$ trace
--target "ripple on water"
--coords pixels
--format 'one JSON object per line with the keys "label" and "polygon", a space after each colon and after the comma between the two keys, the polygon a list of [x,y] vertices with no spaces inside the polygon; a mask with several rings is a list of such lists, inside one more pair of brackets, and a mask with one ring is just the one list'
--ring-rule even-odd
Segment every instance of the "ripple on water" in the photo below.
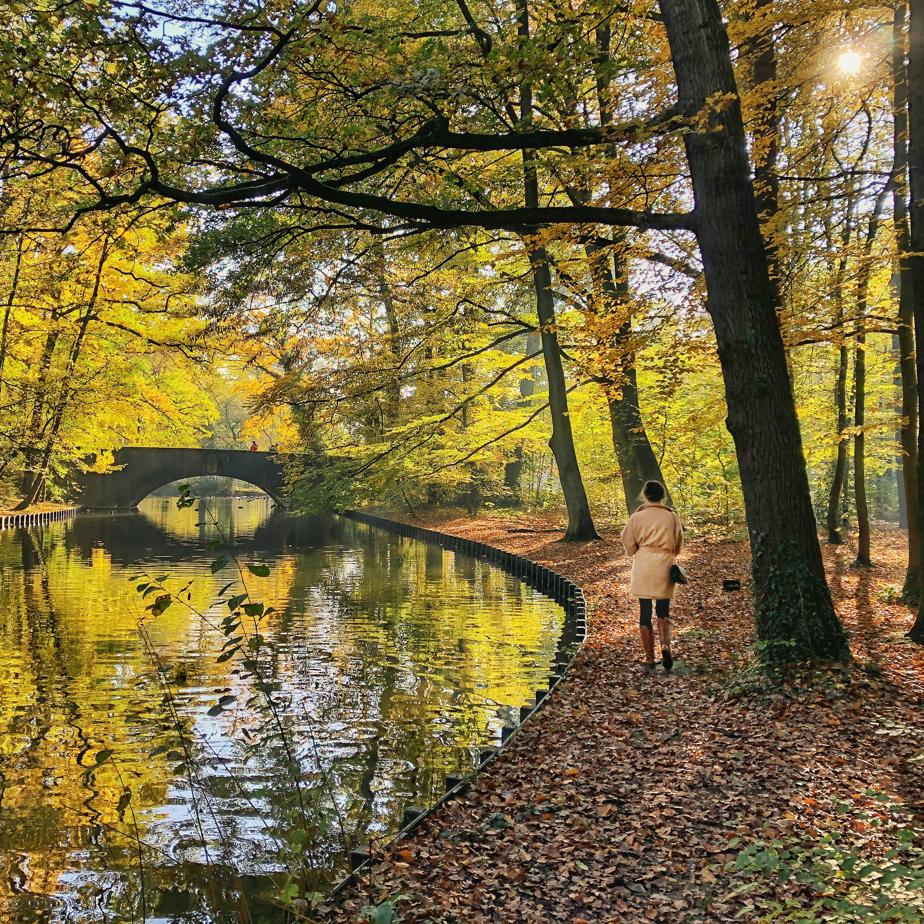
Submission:
{"label": "ripple on water", "polygon": [[[244,892],[252,906],[271,894],[298,848],[318,887],[343,868],[344,838],[361,843],[397,830],[405,805],[430,802],[442,794],[444,775],[474,766],[478,748],[495,741],[506,718],[544,686],[563,620],[558,606],[483,562],[334,517],[297,520],[271,513],[267,502],[214,501],[209,507],[242,562],[267,563],[270,577],[245,577],[252,597],[275,610],[259,627],[270,646],[264,664],[277,713],[269,713],[252,677],[234,660],[218,663],[223,638],[215,626],[229,610],[213,602],[222,585],[238,577],[232,565],[213,575],[217,529],[193,510],[178,511],[169,498],[149,499],[134,516],[85,516],[41,530],[0,533],[0,919],[15,924],[132,919],[140,908],[139,846],[144,867],[147,920],[220,921],[208,895],[232,907]],[[141,571],[161,576],[175,589],[192,580],[190,605],[205,617],[177,604],[139,630],[144,605],[128,577]],[[230,695],[226,710],[216,714],[216,703]],[[174,682],[165,690],[161,668]]]}

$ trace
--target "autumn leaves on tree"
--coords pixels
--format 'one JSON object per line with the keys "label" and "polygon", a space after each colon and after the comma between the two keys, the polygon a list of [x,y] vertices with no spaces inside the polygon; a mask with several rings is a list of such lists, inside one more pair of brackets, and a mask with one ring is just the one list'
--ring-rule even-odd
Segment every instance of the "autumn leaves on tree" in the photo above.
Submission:
{"label": "autumn leaves on tree", "polygon": [[[407,506],[462,499],[469,506],[543,501],[558,484],[568,514],[567,539],[594,539],[593,508],[630,509],[643,480],[662,477],[686,517],[731,525],[742,504],[750,540],[759,639],[770,660],[844,659],[849,653],[823,571],[815,512],[824,510],[829,541],[842,540],[845,496],[859,527],[858,567],[871,565],[869,516],[902,502],[911,536],[906,596],[916,597],[919,562],[917,391],[911,334],[920,337],[924,182],[920,4],[901,5],[752,2],[720,4],[715,0],[575,4],[534,0],[377,4],[117,3],[68,15],[18,3],[19,53],[4,60],[0,132],[11,323],[26,327],[17,272],[36,243],[95,234],[79,266],[84,295],[72,301],[52,292],[28,363],[16,353],[33,412],[10,445],[8,466],[21,471],[24,503],[58,458],[70,389],[37,395],[45,366],[68,381],[96,327],[140,338],[148,355],[174,356],[184,335],[225,351],[262,383],[249,406],[291,420],[294,445],[335,455],[335,484],[301,486],[340,504],[384,499]],[[92,257],[103,281],[134,228],[146,228],[151,273],[166,273],[197,309],[186,314],[161,285],[124,295],[119,303],[132,317],[107,321],[92,290]],[[59,208],[25,207],[37,178],[66,190]],[[174,245],[180,232],[191,239],[181,258]],[[72,452],[102,448],[109,434]],[[160,332],[160,322],[196,328]]]}

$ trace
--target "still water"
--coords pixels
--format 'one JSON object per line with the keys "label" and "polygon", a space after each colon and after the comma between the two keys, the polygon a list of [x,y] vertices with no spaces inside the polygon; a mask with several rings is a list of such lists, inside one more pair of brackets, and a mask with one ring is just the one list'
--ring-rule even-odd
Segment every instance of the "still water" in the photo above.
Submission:
{"label": "still water", "polygon": [[[148,498],[136,514],[82,516],[47,528],[0,532],[0,921],[6,923],[95,921],[286,921],[285,898],[323,888],[345,869],[344,847],[373,844],[398,829],[404,806],[430,803],[442,794],[446,774],[472,768],[479,748],[497,741],[503,721],[545,684],[563,619],[559,606],[483,562],[336,517],[296,519],[273,510],[268,499],[210,499],[207,511],[178,510],[174,498]],[[234,557],[241,562],[249,597],[271,611],[251,627],[265,639],[254,663],[247,649],[223,661],[220,622],[230,611],[217,597],[242,591]],[[175,592],[192,581],[180,602],[153,617],[137,589],[144,571]],[[230,564],[213,574],[210,565],[221,556]]]}

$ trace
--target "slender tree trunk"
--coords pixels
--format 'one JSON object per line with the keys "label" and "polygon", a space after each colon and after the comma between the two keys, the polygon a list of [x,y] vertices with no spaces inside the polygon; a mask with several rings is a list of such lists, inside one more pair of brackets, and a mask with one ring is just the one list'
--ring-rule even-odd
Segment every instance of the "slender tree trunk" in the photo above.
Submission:
{"label": "slender tree trunk", "polygon": [[[924,401],[924,0],[910,0],[910,41],[907,77],[909,105],[909,167],[911,200],[910,215],[910,251],[907,259],[912,283],[918,408],[918,421]],[[924,428],[918,426],[917,464],[918,512],[924,511],[924,446],[922,440]],[[914,641],[924,644],[924,594],[920,594],[916,621],[909,634]],[[924,574],[921,558],[924,553],[924,538],[921,534],[924,517],[919,516],[917,525],[918,543],[918,575]]]}
{"label": "slender tree trunk", "polygon": [[[854,221],[855,185],[852,177],[848,177],[846,181],[844,222],[840,237],[840,255],[836,266],[832,294],[835,312],[834,321],[835,329],[839,331],[841,339],[838,356],[834,398],[837,445],[827,505],[826,524],[829,544],[842,544],[844,540],[841,531],[841,509],[840,494],[847,486],[848,449],[845,433],[848,421],[847,410],[847,386],[849,355],[844,333],[845,310],[844,299],[845,280]],[[830,223],[826,218],[825,223],[826,244],[829,252],[834,250]]]}
{"label": "slender tree trunk", "polygon": [[[544,247],[529,249],[529,259],[535,292],[541,342],[548,382],[549,404],[552,423],[552,435],[549,444],[555,458],[568,515],[568,526],[564,539],[570,541],[585,541],[599,538],[594,525],[575,449],[567,396],[567,388],[556,329],[556,320],[549,254]],[[534,208],[540,206],[538,181],[535,159],[531,151],[523,151],[525,206]],[[525,81],[520,88],[520,125],[524,130],[532,121],[533,102],[531,85]],[[525,40],[529,38],[529,21],[527,0],[517,0],[518,34]]]}
{"label": "slender tree trunk", "polygon": [[[625,321],[619,327],[610,345],[619,357],[619,366],[616,380],[604,384],[608,405],[613,445],[619,468],[627,514],[631,514],[638,503],[645,482],[651,480],[664,481],[660,465],[651,446],[641,411],[637,372],[636,352],[632,340],[631,316],[628,312],[629,294],[628,267],[621,247],[607,248],[589,241],[584,247],[594,284],[606,312],[625,313]],[[608,67],[611,62],[611,25],[607,21],[596,29],[596,40],[598,52],[596,85],[600,125],[612,125],[611,76]],[[589,189],[573,193],[572,198],[585,204],[590,201]],[[620,245],[626,240],[624,230],[613,243]]]}
{"label": "slender tree trunk", "polygon": [[[843,659],[850,657],[846,635],[836,615],[824,571],[795,406],[777,314],[777,294],[770,275],[766,248],[760,229],[728,39],[717,0],[659,0],[669,41],[681,104],[690,114],[712,109],[708,117],[711,130],[683,135],[694,191],[698,238],[708,290],[707,307],[714,325],[724,380],[728,413],[727,426],[735,441],[751,543],[757,632],[765,656],[772,660]],[[706,101],[723,99],[721,107]]]}
{"label": "slender tree trunk", "polygon": [[20,487],[22,499],[14,509],[25,509],[30,506],[37,492],[37,472],[39,457],[39,442],[43,428],[42,421],[46,405],[46,394],[44,390],[47,386],[47,381],[53,355],[56,348],[60,333],[54,318],[51,318],[52,328],[47,332],[38,368],[38,372],[29,423],[25,434],[23,454],[24,460],[24,467]]}
{"label": "slender tree trunk", "polygon": [[[76,390],[74,377],[84,341],[89,325],[96,316],[95,311],[101,287],[103,270],[109,253],[107,240],[102,247],[91,293],[66,361],[61,380],[61,387],[50,416],[41,453],[35,452],[29,485],[24,484],[23,497],[18,507],[25,509],[42,499],[46,489],[47,473],[66,411]],[[48,355],[49,366],[54,345]]]}
{"label": "slender tree trunk", "polygon": [[20,234],[17,238],[17,249],[10,281],[9,293],[5,304],[2,325],[0,329],[0,399],[2,399],[4,391],[4,372],[8,348],[9,329],[12,311],[17,296],[24,248],[24,236]]}
{"label": "slender tree trunk", "polygon": [[[605,385],[614,448],[619,468],[627,512],[631,514],[637,505],[645,482],[649,480],[664,481],[659,463],[651,446],[640,408],[640,399],[637,378],[636,355],[632,342],[631,320],[627,320],[619,328],[611,345],[619,357],[618,377]],[[626,273],[621,269],[619,256],[613,260],[601,253],[602,249],[599,245],[586,244],[585,249],[597,287],[601,293],[607,313],[622,310],[628,302],[628,285]]]}
{"label": "slender tree trunk", "polygon": [[917,604],[920,589],[917,465],[917,436],[918,418],[916,370],[915,366],[914,295],[911,269],[908,257],[911,247],[908,208],[908,95],[906,53],[906,28],[907,4],[899,1],[894,12],[892,65],[893,87],[893,222],[897,238],[899,311],[897,340],[901,386],[901,415],[900,438],[901,455],[900,518],[908,533],[908,563],[902,598],[910,604]]}
{"label": "slender tree trunk", "polygon": [[373,244],[373,258],[376,286],[379,299],[384,310],[387,326],[387,345],[393,368],[388,371],[385,392],[386,399],[384,412],[382,416],[382,436],[398,423],[401,395],[400,377],[401,361],[401,347],[400,326],[396,308],[388,282],[384,249],[382,242],[378,241]]}
{"label": "slender tree trunk", "polygon": [[866,336],[866,315],[858,312],[855,350],[854,355],[854,424],[855,428],[854,443],[854,495],[857,519],[858,535],[858,545],[856,558],[853,564],[857,567],[867,567],[871,566],[870,525],[866,486],[865,459],[865,434]]}
{"label": "slender tree trunk", "polygon": [[555,459],[568,513],[568,527],[564,538],[569,541],[585,541],[599,538],[594,525],[575,450],[567,397],[567,392],[561,354],[555,329],[554,297],[548,255],[544,248],[530,251],[529,257],[533,277],[543,353],[548,381],[549,403],[552,421],[552,435],[549,444]]}
{"label": "slender tree trunk", "polygon": [[[833,469],[827,507],[827,525],[828,543],[833,544],[843,544],[843,539],[840,529],[840,496],[845,483],[848,451],[844,434],[847,424],[847,394],[848,352],[846,341],[842,340],[838,353],[838,361],[835,388],[836,429],[838,437],[836,456]],[[842,312],[839,321],[843,321]]]}
{"label": "slender tree trunk", "polygon": [[865,447],[866,361],[866,332],[869,286],[872,267],[872,252],[883,208],[891,187],[891,179],[878,197],[871,217],[858,268],[856,296],[856,335],[854,377],[854,493],[858,530],[858,550],[854,564],[858,567],[871,567],[871,546],[869,510],[866,486]]}
{"label": "slender tree trunk", "polygon": [[[521,444],[514,449],[514,458],[505,465],[504,482],[505,487],[510,491],[514,504],[518,505],[522,502],[521,493],[521,486],[522,473],[525,462],[525,453]],[[536,391],[536,366],[530,365],[527,375],[522,376],[519,383],[520,405],[525,406]],[[534,354],[540,349],[540,338],[538,333],[531,332],[526,335],[525,353],[528,357]]]}

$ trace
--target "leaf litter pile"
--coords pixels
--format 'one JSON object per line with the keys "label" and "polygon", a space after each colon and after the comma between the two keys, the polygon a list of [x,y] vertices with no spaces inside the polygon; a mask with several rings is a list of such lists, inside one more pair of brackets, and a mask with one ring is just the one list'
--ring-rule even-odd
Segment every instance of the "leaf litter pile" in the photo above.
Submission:
{"label": "leaf litter pile", "polygon": [[[589,600],[589,636],[566,680],[466,794],[438,810],[409,836],[378,857],[373,870],[321,912],[330,921],[530,922],[691,921],[924,921],[924,650],[903,637],[912,622],[910,610],[894,600],[903,581],[904,535],[892,529],[875,532],[873,570],[854,570],[849,546],[824,548],[838,613],[850,631],[854,663],[849,667],[799,671],[770,682],[753,664],[754,635],[745,543],[691,540],[681,559],[692,583],[678,590],[674,608],[674,674],[641,671],[636,601],[628,595],[628,563],[613,532],[597,543],[558,543],[542,519],[430,518],[426,525],[496,545],[552,566],[582,586]],[[742,593],[722,593],[725,578],[742,578]]]}

